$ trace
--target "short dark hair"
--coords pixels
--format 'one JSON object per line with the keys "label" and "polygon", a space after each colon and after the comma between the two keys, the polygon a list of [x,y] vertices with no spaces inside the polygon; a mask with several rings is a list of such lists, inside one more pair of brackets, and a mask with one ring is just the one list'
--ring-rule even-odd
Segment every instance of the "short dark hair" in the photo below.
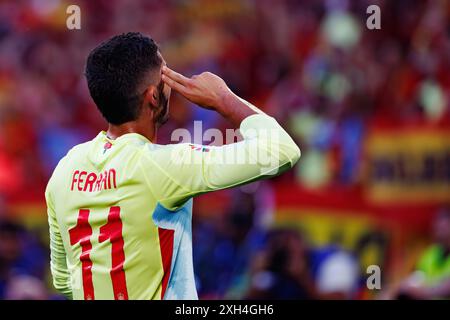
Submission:
{"label": "short dark hair", "polygon": [[159,50],[158,46],[153,39],[136,32],[131,32],[115,36],[101,44],[91,51],[87,59],[85,73],[90,94],[105,119],[110,123],[117,125],[137,119],[141,111],[142,97],[143,92],[138,92],[138,88],[142,86],[142,81],[147,78],[148,72],[160,67],[163,59],[158,55]]}

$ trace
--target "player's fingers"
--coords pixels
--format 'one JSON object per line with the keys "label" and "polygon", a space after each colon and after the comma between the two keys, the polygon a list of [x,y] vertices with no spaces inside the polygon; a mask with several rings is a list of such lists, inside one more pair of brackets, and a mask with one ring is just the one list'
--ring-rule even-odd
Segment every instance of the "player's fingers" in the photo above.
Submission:
{"label": "player's fingers", "polygon": [[186,87],[180,83],[170,78],[164,74],[162,76],[162,81],[163,81],[170,87],[180,93],[184,95],[186,92]]}
{"label": "player's fingers", "polygon": [[190,79],[178,73],[171,69],[166,66],[165,65],[162,69],[163,75],[164,75],[173,80],[185,86],[190,80]]}

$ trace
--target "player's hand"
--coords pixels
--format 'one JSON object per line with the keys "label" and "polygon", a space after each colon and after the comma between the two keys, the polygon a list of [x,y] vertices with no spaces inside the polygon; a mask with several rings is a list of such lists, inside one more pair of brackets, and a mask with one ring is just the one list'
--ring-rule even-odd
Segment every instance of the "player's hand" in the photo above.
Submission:
{"label": "player's hand", "polygon": [[247,117],[256,113],[262,113],[259,109],[239,97],[232,92],[221,78],[216,75],[209,72],[205,72],[188,78],[172,70],[166,66],[162,67],[162,79],[167,85],[181,94],[190,101],[202,107],[215,110],[232,123],[235,128],[239,128],[242,121]]}
{"label": "player's hand", "polygon": [[195,75],[190,78],[184,76],[172,70],[165,65],[162,69],[162,79],[166,84],[192,102],[204,108],[217,110],[220,109],[226,97],[233,93],[232,92],[221,78],[214,74],[209,72],[204,72],[199,75]]}

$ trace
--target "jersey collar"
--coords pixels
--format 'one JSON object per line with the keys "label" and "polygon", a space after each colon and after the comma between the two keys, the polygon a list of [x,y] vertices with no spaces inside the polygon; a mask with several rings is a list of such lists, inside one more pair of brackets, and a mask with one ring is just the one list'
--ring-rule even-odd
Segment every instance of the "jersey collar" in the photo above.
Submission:
{"label": "jersey collar", "polygon": [[108,137],[106,131],[101,131],[98,136],[104,139],[105,139],[113,144],[114,144],[114,142],[122,141],[137,140],[146,143],[152,143],[151,141],[144,136],[140,134],[136,133],[127,133],[122,135],[115,139],[112,139]]}

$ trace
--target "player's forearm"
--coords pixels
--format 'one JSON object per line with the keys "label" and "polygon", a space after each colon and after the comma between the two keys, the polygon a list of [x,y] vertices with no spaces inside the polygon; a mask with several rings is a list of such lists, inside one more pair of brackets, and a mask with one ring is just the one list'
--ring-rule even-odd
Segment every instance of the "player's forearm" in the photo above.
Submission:
{"label": "player's forearm", "polygon": [[70,275],[67,269],[66,263],[65,258],[66,260],[64,249],[56,246],[52,240],[51,247],[51,261],[50,266],[53,282],[54,288],[65,296],[70,299],[72,298],[72,289],[70,283]]}
{"label": "player's forearm", "polygon": [[48,221],[49,225],[50,247],[50,268],[55,289],[64,294],[67,298],[71,299],[72,295],[72,291],[70,279],[70,274],[67,267],[66,254],[60,232],[55,217],[53,208],[50,201],[48,193],[46,193],[46,197],[48,205]]}
{"label": "player's forearm", "polygon": [[238,143],[230,144],[219,147],[211,148],[210,152],[203,155],[203,166],[200,171],[202,172],[202,179],[198,180],[200,186],[193,189],[200,190],[203,185],[207,187],[201,191],[212,191],[232,187],[262,179],[269,178],[282,173],[292,167],[298,160],[300,156],[300,150],[295,143],[278,123],[275,119],[264,114],[258,114],[254,113],[245,118],[240,125],[240,131],[244,140]]}
{"label": "player's forearm", "polygon": [[301,154],[300,149],[290,136],[274,118],[263,113],[250,117],[241,124],[240,130],[245,140],[257,140],[257,147],[254,151],[252,147],[247,152],[254,153],[258,163],[265,167],[269,162],[274,169],[279,169],[283,167],[283,171],[293,166],[298,160]]}
{"label": "player's forearm", "polygon": [[[216,111],[220,113],[223,117],[230,121],[236,128],[241,126],[243,120],[253,115],[259,114],[263,116],[260,120],[250,122],[250,129],[254,129],[257,138],[262,141],[260,148],[266,149],[265,151],[269,153],[272,161],[280,163],[280,168],[285,162],[290,162],[292,167],[300,157],[300,150],[288,133],[282,128],[274,118],[268,116],[255,106],[238,96],[228,89],[217,101],[216,107]],[[247,138],[245,132],[240,132],[244,134],[244,138]]]}
{"label": "player's forearm", "polygon": [[67,299],[72,299],[72,289],[70,285],[70,276],[65,271],[59,270],[59,268],[52,263],[51,266],[51,271],[52,275],[53,285],[57,291],[64,295]]}
{"label": "player's forearm", "polygon": [[50,262],[50,266],[53,282],[55,289],[63,294],[68,298],[71,299],[72,295],[72,289],[70,283],[70,275],[67,267],[65,251],[62,242],[61,238],[59,234],[53,230],[51,230],[50,235],[50,256],[51,260]]}
{"label": "player's forearm", "polygon": [[239,128],[240,125],[243,120],[248,117],[255,114],[263,114],[263,112],[253,105],[243,99],[239,97],[235,94],[230,91],[219,99],[216,106],[215,105],[215,110],[219,113],[226,119],[232,123],[235,128]]}

